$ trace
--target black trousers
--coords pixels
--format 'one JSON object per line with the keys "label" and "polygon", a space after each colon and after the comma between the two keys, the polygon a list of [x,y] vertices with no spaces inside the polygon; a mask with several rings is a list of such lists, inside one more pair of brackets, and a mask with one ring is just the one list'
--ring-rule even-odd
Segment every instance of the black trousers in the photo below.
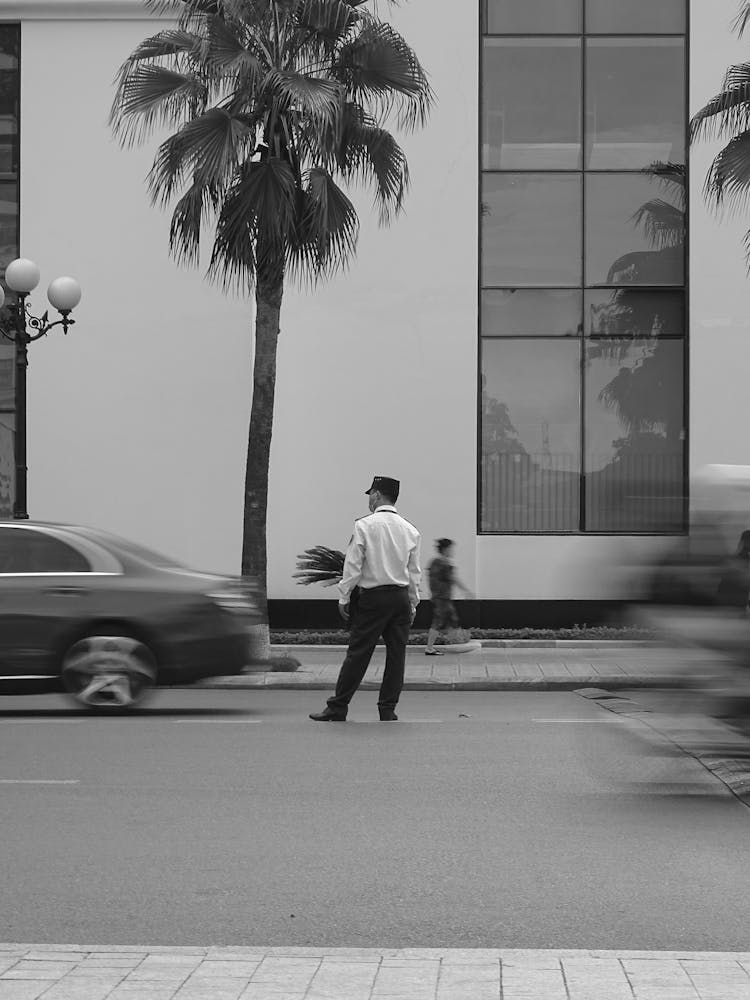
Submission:
{"label": "black trousers", "polygon": [[350,700],[362,682],[378,640],[382,636],[386,646],[385,668],[378,699],[379,708],[396,708],[403,686],[406,649],[411,623],[411,610],[407,587],[382,587],[360,590],[358,606],[351,620],[351,634],[347,652],[339,674],[334,695],[326,702],[332,710],[346,714]]}

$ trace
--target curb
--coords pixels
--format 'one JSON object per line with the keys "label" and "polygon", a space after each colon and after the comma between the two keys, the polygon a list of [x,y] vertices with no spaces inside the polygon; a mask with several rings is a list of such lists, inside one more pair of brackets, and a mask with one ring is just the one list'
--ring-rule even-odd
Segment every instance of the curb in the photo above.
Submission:
{"label": "curb", "polygon": [[[614,676],[590,675],[555,677],[495,679],[473,679],[449,681],[431,680],[405,681],[402,691],[437,691],[444,692],[467,691],[575,691],[587,685],[605,686],[610,690],[624,690],[636,688],[675,688],[683,685],[682,679],[671,675],[619,675]],[[297,680],[281,679],[300,676],[297,674],[263,674],[254,676],[244,676],[207,679],[198,684],[177,686],[240,690],[332,690],[336,682],[301,678]],[[380,690],[380,681],[364,680],[358,690]]]}
{"label": "curb", "polygon": [[[538,649],[553,649],[557,648],[591,650],[600,649],[661,648],[671,645],[665,640],[566,640],[480,639],[482,649],[518,648],[531,650]],[[334,651],[345,652],[348,647],[344,644],[270,644],[271,652],[292,654],[296,651]],[[406,651],[418,652],[424,649],[424,644],[409,644]],[[383,647],[384,643],[380,642],[376,648]],[[449,644],[443,647],[449,649]]]}

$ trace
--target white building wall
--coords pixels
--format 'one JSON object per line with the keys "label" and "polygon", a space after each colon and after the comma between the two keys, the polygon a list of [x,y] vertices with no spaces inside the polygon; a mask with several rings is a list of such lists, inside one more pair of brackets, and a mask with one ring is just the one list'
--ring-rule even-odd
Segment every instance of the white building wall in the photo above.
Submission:
{"label": "white building wall", "polygon": [[300,588],[292,578],[297,554],[316,543],[344,549],[355,517],[367,513],[365,492],[374,474],[392,476],[403,482],[399,508],[422,531],[424,563],[430,556],[434,538],[447,535],[457,541],[456,557],[468,586],[474,583],[476,531],[477,282],[478,11],[468,5],[459,19],[449,5],[427,0],[412,0],[387,15],[413,46],[429,74],[438,99],[426,129],[399,137],[408,157],[412,183],[403,215],[388,228],[379,228],[370,193],[357,196],[361,225],[358,257],[351,269],[312,294],[289,290],[283,303],[269,507],[269,590],[275,598],[331,598],[331,591],[316,587]]}
{"label": "white building wall", "polygon": [[[34,517],[81,521],[118,531],[194,564],[230,573],[239,570],[244,464],[251,378],[251,306],[224,296],[194,271],[178,268],[167,254],[169,216],[148,204],[144,181],[155,147],[123,153],[106,126],[115,71],[136,43],[160,27],[154,19],[132,17],[136,3],[113,3],[122,19],[50,20],[50,12],[76,7],[92,19],[101,2],[0,1],[0,17],[25,17],[22,52],[22,253],[39,260],[44,285],[59,273],[73,273],[85,287],[76,325],[66,339],[57,333],[31,348],[29,391],[30,510]],[[297,587],[291,577],[298,552],[316,543],[344,548],[354,518],[367,510],[363,493],[374,473],[402,479],[401,511],[423,531],[425,563],[438,534],[455,537],[461,577],[484,599],[604,598],[620,593],[614,566],[657,543],[652,539],[476,535],[478,63],[478,4],[468,4],[459,20],[448,4],[413,0],[388,15],[414,46],[431,77],[438,101],[426,129],[401,137],[413,176],[404,216],[380,229],[368,192],[356,196],[362,225],[357,259],[349,271],[312,292],[288,287],[283,304],[269,505],[269,594],[275,598],[331,598],[330,590]],[[720,222],[705,209],[700,189],[712,149],[702,144],[693,150],[691,181],[691,462],[746,462],[748,299],[741,238],[750,222]],[[690,110],[695,110],[718,89],[725,66],[747,55],[730,31],[736,0],[693,1]],[[34,301],[43,310],[43,288]]]}
{"label": "white building wall", "polygon": [[[60,274],[72,274],[81,282],[84,295],[67,338],[57,330],[30,348],[28,403],[29,509],[32,517],[89,524],[112,530],[210,570],[239,571],[245,453],[252,367],[252,305],[228,298],[202,280],[202,272],[180,268],[168,257],[169,214],[150,207],[144,182],[156,148],[122,152],[107,125],[116,70],[137,43],[164,25],[142,16],[140,20],[31,19],[22,21],[21,192],[21,254],[35,259],[42,269],[42,283],[31,299],[38,312],[44,311],[48,281]],[[14,4],[33,14],[45,15],[51,4]],[[103,6],[89,3],[76,9],[99,13]],[[136,4],[115,4],[120,12],[136,11]],[[61,14],[77,5],[59,2]]]}
{"label": "white building wall", "polygon": [[[724,142],[701,142],[692,147],[690,195],[691,415],[691,465],[694,470],[707,463],[750,464],[750,442],[747,435],[750,418],[750,290],[742,237],[750,227],[750,210],[739,216],[718,216],[705,205],[702,190],[708,167]],[[693,0],[691,5],[692,27],[691,91],[690,104],[692,114],[720,91],[724,73],[731,64],[746,62],[750,48],[750,34],[740,40],[730,28],[739,8],[735,0]]]}

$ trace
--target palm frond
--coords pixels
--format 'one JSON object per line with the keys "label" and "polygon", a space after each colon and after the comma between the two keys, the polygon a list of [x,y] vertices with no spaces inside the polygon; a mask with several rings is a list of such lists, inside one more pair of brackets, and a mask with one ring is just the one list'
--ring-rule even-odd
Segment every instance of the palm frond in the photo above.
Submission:
{"label": "palm frond", "polygon": [[736,17],[732,24],[732,30],[737,32],[739,38],[741,38],[748,25],[750,22],[750,3],[744,0]]}
{"label": "palm frond", "polygon": [[266,161],[246,163],[241,175],[226,193],[217,222],[214,244],[208,273],[210,278],[223,281],[226,286],[249,283],[251,288],[255,278],[253,271],[275,271],[283,267],[289,245],[294,243],[297,227],[297,189],[295,176],[288,162],[270,156]]}
{"label": "palm frond", "polygon": [[177,124],[190,113],[190,109],[204,98],[206,93],[204,84],[194,76],[177,72],[158,65],[137,65],[125,73],[119,84],[110,115],[110,124],[123,145],[130,145],[141,142],[157,126]]}
{"label": "palm frond", "polygon": [[344,268],[348,265],[356,250],[359,222],[356,211],[352,203],[326,170],[318,167],[309,170],[305,192],[303,216],[300,221],[299,238],[296,244],[291,247],[288,261],[291,274],[308,274],[315,278],[326,275],[337,268]]}
{"label": "palm frond", "polygon": [[334,582],[342,576],[345,558],[344,553],[321,546],[316,546],[297,556],[296,568],[300,571],[291,575],[302,585],[307,585],[317,583]]}
{"label": "palm frond", "polygon": [[750,189],[750,129],[734,137],[715,157],[708,172],[704,185],[704,196],[718,208],[726,207],[731,213],[745,207]]}
{"label": "palm frond", "polygon": [[330,46],[343,39],[358,20],[352,6],[342,0],[301,0],[293,14],[298,27]]}
{"label": "palm frond", "polygon": [[254,142],[254,131],[221,108],[212,108],[204,114],[187,122],[181,129],[162,143],[148,177],[148,186],[153,202],[167,203],[188,172],[192,174],[193,180],[200,185],[210,184],[217,187],[226,187],[230,181],[232,173],[244,159],[247,145]]}
{"label": "palm frond", "polygon": [[166,29],[145,40],[135,48],[124,65],[129,67],[140,61],[167,57],[181,54],[196,55],[199,59],[206,41],[199,34],[178,28],[179,29]]}
{"label": "palm frond", "polygon": [[194,183],[179,200],[174,209],[171,221],[169,239],[170,252],[177,261],[188,265],[197,265],[199,261],[201,235],[207,207],[215,210],[218,206],[220,193],[217,189],[205,184]]}
{"label": "palm frond", "polygon": [[322,78],[318,78],[301,73],[272,70],[263,81],[263,90],[275,96],[283,113],[290,110],[310,119],[314,127],[329,127],[337,120],[342,93],[342,86],[338,81]]}
{"label": "palm frond", "polygon": [[374,180],[376,188],[376,199],[381,223],[386,223],[402,209],[404,196],[409,185],[409,171],[405,154],[391,133],[367,117],[354,114],[349,119],[347,128],[342,138],[343,174],[367,180]]}
{"label": "palm frond", "polygon": [[213,67],[224,72],[240,74],[246,85],[252,88],[254,82],[262,71],[262,65],[256,54],[249,50],[235,31],[223,18],[217,16],[211,18],[208,25],[206,55],[207,62]]}
{"label": "palm frond", "polygon": [[354,100],[387,115],[393,108],[397,110],[399,127],[408,130],[425,124],[434,99],[434,95],[426,74],[414,52],[399,33],[389,25],[371,16],[363,17],[357,35],[340,47],[332,72],[346,83],[348,92]]}
{"label": "palm frond", "polygon": [[693,116],[690,121],[690,142],[702,139],[710,140],[745,130],[750,126],[750,62],[730,67],[725,76],[721,91]]}

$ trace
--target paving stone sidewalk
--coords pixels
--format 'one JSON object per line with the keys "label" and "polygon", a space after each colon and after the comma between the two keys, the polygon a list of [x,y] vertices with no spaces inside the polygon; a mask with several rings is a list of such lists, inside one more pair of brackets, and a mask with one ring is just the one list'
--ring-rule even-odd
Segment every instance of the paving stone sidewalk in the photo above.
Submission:
{"label": "paving stone sidewalk", "polygon": [[750,953],[555,950],[298,948],[294,947],[164,947],[0,944],[0,1000],[255,1000],[743,1000],[750,997]]}
{"label": "paving stone sidewalk", "polygon": [[[443,656],[426,657],[423,646],[408,647],[404,690],[570,690],[589,685],[611,689],[674,686],[685,678],[712,669],[705,652],[688,648],[677,651],[668,647],[618,643],[581,645],[560,643],[555,646],[487,648],[465,654],[454,654],[447,649]],[[202,682],[202,686],[225,688],[333,689],[346,649],[336,646],[285,646],[273,648],[273,654],[293,654],[303,665],[294,672],[255,672],[233,677],[215,678]],[[383,674],[385,650],[378,646],[362,686],[365,690],[378,688]]]}

